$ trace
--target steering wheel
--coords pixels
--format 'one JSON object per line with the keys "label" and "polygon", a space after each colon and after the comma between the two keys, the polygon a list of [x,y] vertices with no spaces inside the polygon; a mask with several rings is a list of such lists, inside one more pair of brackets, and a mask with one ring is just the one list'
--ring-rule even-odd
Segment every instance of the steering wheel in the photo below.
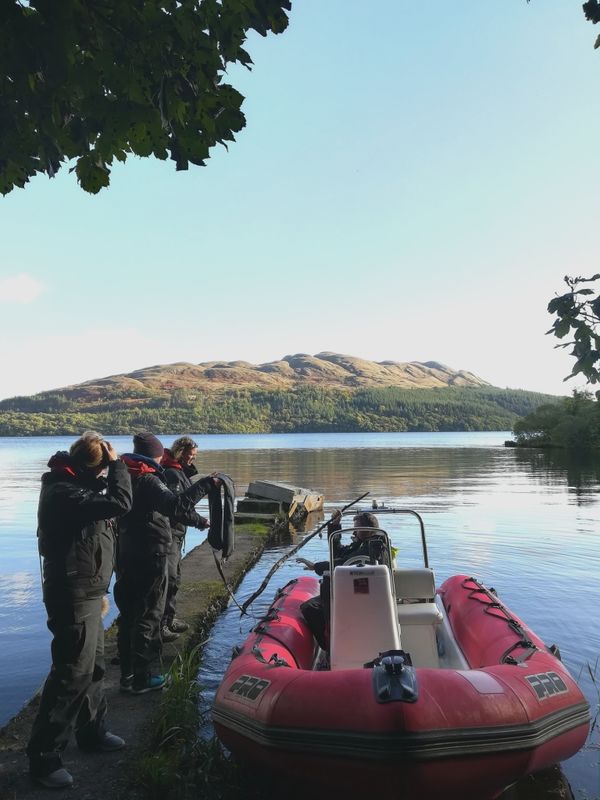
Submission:
{"label": "steering wheel", "polygon": [[362,566],[370,564],[370,557],[367,555],[356,555],[358,556],[351,557],[343,563],[344,566],[360,565]]}

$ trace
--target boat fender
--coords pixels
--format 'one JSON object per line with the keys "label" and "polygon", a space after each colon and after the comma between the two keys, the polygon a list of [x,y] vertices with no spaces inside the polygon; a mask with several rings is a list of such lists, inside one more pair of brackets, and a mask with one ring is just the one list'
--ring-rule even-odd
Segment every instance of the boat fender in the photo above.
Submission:
{"label": "boat fender", "polygon": [[418,689],[416,672],[412,664],[410,654],[402,650],[391,650],[380,654],[378,658],[364,665],[367,668],[373,668],[373,688],[376,701],[380,704],[399,701],[413,703],[418,699]]}

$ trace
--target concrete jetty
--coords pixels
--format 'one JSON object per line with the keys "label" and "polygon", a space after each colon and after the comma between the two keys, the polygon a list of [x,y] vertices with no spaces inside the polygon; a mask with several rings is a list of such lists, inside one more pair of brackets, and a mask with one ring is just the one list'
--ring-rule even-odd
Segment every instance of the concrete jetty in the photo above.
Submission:
{"label": "concrete jetty", "polygon": [[324,496],[314,490],[276,481],[256,480],[249,484],[245,497],[238,500],[235,518],[236,524],[251,521],[260,521],[270,524],[278,517],[282,517],[288,521],[296,521],[305,518],[310,512],[323,510]]}

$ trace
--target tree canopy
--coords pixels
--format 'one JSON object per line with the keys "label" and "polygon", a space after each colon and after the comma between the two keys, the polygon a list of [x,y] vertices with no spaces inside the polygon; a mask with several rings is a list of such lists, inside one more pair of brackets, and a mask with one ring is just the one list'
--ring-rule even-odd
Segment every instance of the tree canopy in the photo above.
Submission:
{"label": "tree canopy", "polygon": [[[582,7],[587,20],[591,21],[594,24],[600,22],[600,3],[596,0],[587,0]],[[600,47],[600,34],[597,38],[594,46],[596,49]]]}
{"label": "tree canopy", "polygon": [[287,28],[291,0],[28,0],[4,0],[0,5],[0,193],[6,194],[16,187],[23,187],[38,172],[53,177],[65,162],[75,159],[73,169],[82,188],[94,194],[109,184],[113,159],[124,162],[130,154],[174,160],[177,170],[186,170],[190,164],[202,166],[217,142],[226,146],[246,124],[241,108],[243,96],[222,79],[227,65],[236,62],[250,68],[251,58],[243,46],[250,29],[264,36],[270,31],[278,34]]}
{"label": "tree canopy", "polygon": [[584,285],[600,280],[600,272],[589,278],[565,276],[564,280],[569,287],[569,291],[552,299],[548,305],[548,311],[552,314],[556,314],[556,318],[551,328],[547,333],[555,335],[559,340],[569,336],[569,341],[562,343],[556,347],[572,347],[571,354],[575,359],[575,364],[571,373],[565,380],[581,373],[593,384],[600,382],[600,370],[598,366],[600,359],[600,292]]}

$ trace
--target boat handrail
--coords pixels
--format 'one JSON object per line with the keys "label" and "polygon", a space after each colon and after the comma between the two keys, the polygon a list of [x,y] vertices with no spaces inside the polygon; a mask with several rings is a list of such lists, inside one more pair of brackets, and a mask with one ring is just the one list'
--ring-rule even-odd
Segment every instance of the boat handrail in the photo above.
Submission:
{"label": "boat handrail", "polygon": [[[424,522],[420,514],[412,509],[404,508],[373,507],[373,508],[363,510],[377,515],[384,514],[400,514],[411,515],[417,518],[420,528],[424,565],[425,567],[429,568],[428,552],[426,539]],[[355,509],[343,512],[342,516],[355,516],[363,511],[362,509],[358,511]],[[345,531],[348,529],[342,529]]]}

